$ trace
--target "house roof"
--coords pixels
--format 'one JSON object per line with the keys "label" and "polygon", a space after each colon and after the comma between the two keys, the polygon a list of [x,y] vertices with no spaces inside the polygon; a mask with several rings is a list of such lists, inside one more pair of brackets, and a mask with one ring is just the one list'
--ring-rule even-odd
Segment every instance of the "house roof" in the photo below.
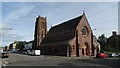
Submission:
{"label": "house roof", "polygon": [[53,35],[55,33],[56,34],[57,33],[64,32],[69,30],[73,30],[76,29],[77,26],[83,15],[78,17],[77,17],[68,21],[62,23],[53,27],[49,30],[48,35]]}
{"label": "house roof", "polygon": [[[71,40],[71,39],[75,37],[75,32],[76,28],[80,21],[83,15],[80,16],[75,18],[68,21],[62,23],[51,28],[48,33],[44,39],[41,44],[45,44],[50,43],[48,44],[52,43],[56,43],[59,42],[57,43],[64,41],[64,43],[65,43]],[[65,41],[66,41],[66,42],[65,42]]]}
{"label": "house roof", "polygon": [[70,38],[71,40],[74,36],[75,38],[75,30],[70,30],[72,31],[69,31],[58,33],[52,35],[46,36],[42,42],[41,43],[41,44],[45,44],[50,43],[48,44],[53,43],[61,43],[59,42],[64,43],[62,42],[67,43],[69,40],[70,42]]}

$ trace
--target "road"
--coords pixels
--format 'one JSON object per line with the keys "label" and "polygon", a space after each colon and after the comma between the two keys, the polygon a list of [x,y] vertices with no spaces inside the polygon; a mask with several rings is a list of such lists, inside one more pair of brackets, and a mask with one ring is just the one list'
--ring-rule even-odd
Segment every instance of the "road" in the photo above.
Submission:
{"label": "road", "polygon": [[120,59],[116,58],[85,58],[73,57],[69,57],[55,56],[48,56],[44,55],[38,56],[33,56],[21,54],[10,54],[10,55],[9,59],[4,59],[4,64],[5,62],[6,66],[104,66],[109,67],[113,68],[111,67],[116,67],[120,66]]}
{"label": "road", "polygon": [[1,68],[2,64],[2,59],[0,57],[0,68]]}

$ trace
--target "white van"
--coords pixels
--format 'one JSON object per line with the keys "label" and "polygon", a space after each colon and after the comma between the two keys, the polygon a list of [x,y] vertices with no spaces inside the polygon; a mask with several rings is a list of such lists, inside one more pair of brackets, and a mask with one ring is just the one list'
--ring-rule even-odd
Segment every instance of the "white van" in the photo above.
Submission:
{"label": "white van", "polygon": [[30,55],[40,55],[41,51],[39,50],[27,50],[27,53]]}
{"label": "white van", "polygon": [[40,55],[41,51],[39,50],[32,50],[32,55]]}

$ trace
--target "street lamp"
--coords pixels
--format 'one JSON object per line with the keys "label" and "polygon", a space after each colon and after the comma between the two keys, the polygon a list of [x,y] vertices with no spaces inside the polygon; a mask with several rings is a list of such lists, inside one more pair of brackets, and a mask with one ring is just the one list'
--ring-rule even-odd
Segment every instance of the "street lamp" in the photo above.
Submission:
{"label": "street lamp", "polygon": [[93,29],[94,32],[96,29]]}
{"label": "street lamp", "polygon": [[2,28],[2,30],[12,30],[12,28]]}
{"label": "street lamp", "polygon": [[94,31],[97,29],[93,29],[93,34],[94,36]]}

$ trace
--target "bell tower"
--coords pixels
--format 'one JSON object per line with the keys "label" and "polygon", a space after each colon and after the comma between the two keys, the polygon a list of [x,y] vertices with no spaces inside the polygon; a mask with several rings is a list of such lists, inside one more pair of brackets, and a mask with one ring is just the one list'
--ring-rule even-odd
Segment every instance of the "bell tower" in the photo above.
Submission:
{"label": "bell tower", "polygon": [[39,49],[39,47],[42,41],[46,35],[47,33],[47,24],[46,17],[44,17],[38,16],[36,19],[35,25],[35,29],[34,40],[33,49]]}

